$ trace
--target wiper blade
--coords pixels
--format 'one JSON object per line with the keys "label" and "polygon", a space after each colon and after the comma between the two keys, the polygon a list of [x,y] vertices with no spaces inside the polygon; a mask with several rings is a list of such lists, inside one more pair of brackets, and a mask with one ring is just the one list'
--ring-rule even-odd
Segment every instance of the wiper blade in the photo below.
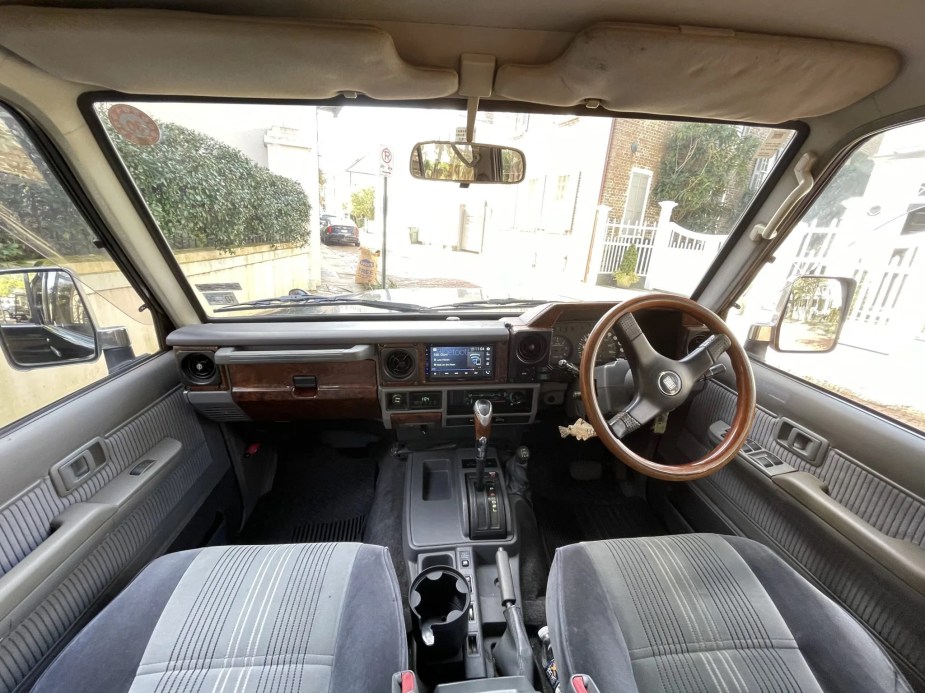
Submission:
{"label": "wiper blade", "polygon": [[370,307],[399,312],[419,312],[426,309],[422,306],[414,304],[366,299],[359,298],[349,294],[345,295],[290,295],[243,302],[214,309],[216,313],[250,310],[265,308],[284,308],[302,306],[327,305],[353,305]]}
{"label": "wiper blade", "polygon": [[427,310],[442,310],[458,308],[471,308],[507,306],[531,307],[545,304],[550,301],[543,299],[500,298],[494,299],[485,299],[460,302],[429,307]]}

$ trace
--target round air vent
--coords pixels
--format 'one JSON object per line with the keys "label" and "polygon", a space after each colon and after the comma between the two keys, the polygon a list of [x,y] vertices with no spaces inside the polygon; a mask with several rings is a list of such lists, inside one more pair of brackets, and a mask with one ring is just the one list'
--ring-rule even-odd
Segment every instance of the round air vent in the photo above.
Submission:
{"label": "round air vent", "polygon": [[416,366],[416,359],[413,353],[404,349],[393,349],[386,353],[383,362],[383,368],[386,375],[395,380],[402,380],[408,378],[415,372]]}
{"label": "round air vent", "polygon": [[688,354],[692,353],[696,349],[703,344],[710,335],[707,333],[701,333],[693,336],[688,342]]}
{"label": "round air vent", "polygon": [[216,365],[211,354],[207,353],[193,353],[188,355],[183,359],[182,366],[183,375],[191,382],[197,384],[209,384],[214,378],[216,374]]}
{"label": "round air vent", "polygon": [[519,360],[525,364],[535,364],[544,360],[546,356],[548,342],[542,334],[534,333],[528,333],[521,336],[516,348],[516,354]]}

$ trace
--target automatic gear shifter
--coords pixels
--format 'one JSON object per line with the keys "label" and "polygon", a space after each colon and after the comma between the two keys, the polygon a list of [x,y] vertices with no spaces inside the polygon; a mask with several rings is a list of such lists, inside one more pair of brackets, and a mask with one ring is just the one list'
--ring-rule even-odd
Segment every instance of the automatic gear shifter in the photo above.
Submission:
{"label": "automatic gear shifter", "polygon": [[491,433],[492,415],[492,403],[486,399],[480,399],[475,402],[473,410],[476,441],[476,474],[468,473],[466,477],[469,521],[469,537],[474,540],[479,539],[504,538],[507,534],[506,512],[502,485],[497,468],[487,475],[485,470],[488,453],[488,444]]}
{"label": "automatic gear shifter", "polygon": [[476,442],[476,472],[475,489],[480,492],[484,492],[485,463],[487,454],[488,442],[491,432],[493,413],[492,403],[485,399],[480,399],[475,402],[473,411]]}

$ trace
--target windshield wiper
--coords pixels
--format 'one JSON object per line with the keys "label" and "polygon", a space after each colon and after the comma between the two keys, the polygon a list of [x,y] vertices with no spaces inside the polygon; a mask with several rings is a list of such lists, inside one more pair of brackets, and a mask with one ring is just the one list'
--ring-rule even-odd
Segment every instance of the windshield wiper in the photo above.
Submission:
{"label": "windshield wiper", "polygon": [[501,298],[485,299],[467,301],[435,306],[426,309],[430,311],[434,311],[461,308],[489,308],[502,306],[519,307],[531,307],[545,304],[550,301],[543,299]]}
{"label": "windshield wiper", "polygon": [[415,304],[375,300],[358,298],[351,294],[341,295],[316,295],[309,294],[303,295],[282,296],[243,302],[214,309],[216,313],[259,309],[266,308],[285,308],[301,306],[330,305],[352,305],[363,306],[398,312],[420,312],[427,309],[422,306]]}

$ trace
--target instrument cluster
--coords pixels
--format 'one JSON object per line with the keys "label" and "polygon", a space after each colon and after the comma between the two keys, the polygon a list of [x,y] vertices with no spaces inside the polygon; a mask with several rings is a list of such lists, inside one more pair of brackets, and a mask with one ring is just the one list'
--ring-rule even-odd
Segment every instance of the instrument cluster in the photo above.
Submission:
{"label": "instrument cluster", "polygon": [[[564,359],[577,365],[581,359],[590,333],[594,328],[595,322],[559,322],[555,324],[550,353],[550,364],[556,366],[560,360]],[[622,349],[612,329],[607,335],[598,352],[596,364],[604,364],[623,357]]]}

